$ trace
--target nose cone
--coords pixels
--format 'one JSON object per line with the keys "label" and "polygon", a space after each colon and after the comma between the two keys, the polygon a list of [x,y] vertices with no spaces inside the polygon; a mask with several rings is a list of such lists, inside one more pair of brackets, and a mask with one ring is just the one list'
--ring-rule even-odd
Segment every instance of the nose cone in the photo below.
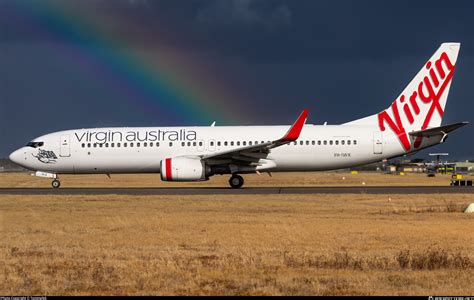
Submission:
{"label": "nose cone", "polygon": [[16,164],[20,165],[22,161],[21,159],[22,155],[20,149],[18,149],[10,154],[9,157],[10,161],[14,162]]}

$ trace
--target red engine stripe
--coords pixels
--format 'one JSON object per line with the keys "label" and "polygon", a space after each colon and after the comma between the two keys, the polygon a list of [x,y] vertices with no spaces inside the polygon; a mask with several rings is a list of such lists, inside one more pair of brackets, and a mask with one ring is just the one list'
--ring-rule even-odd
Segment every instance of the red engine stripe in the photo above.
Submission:
{"label": "red engine stripe", "polygon": [[166,173],[166,177],[167,181],[172,181],[172,173],[171,162],[171,158],[167,158],[165,162]]}

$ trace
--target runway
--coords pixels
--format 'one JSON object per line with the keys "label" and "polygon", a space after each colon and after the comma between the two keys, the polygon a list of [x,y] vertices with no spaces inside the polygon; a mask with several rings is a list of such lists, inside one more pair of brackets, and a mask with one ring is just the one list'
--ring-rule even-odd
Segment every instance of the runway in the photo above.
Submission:
{"label": "runway", "polygon": [[46,188],[0,188],[0,195],[264,195],[287,194],[447,194],[474,193],[474,187],[429,186],[379,186],[375,187],[251,187],[239,189],[221,188],[119,188],[62,188],[58,189]]}

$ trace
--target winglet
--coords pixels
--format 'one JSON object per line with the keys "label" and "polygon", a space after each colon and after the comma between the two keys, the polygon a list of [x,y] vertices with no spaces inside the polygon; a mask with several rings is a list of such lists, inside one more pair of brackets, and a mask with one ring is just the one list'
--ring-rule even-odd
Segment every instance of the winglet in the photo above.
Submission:
{"label": "winglet", "polygon": [[304,125],[306,121],[309,111],[308,109],[305,109],[300,115],[293,125],[290,128],[283,138],[282,137],[281,141],[288,142],[294,141],[298,139]]}

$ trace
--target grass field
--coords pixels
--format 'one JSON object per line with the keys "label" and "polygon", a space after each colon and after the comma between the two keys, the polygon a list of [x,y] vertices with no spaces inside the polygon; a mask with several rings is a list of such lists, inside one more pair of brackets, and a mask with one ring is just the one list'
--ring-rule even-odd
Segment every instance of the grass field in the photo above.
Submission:
{"label": "grass field", "polygon": [[[253,295],[468,295],[474,294],[472,280],[474,273],[474,215],[460,213],[468,203],[474,202],[474,194],[442,195],[324,195],[304,195],[168,196],[22,196],[0,195],[0,266],[0,294],[90,295],[95,294],[120,295],[218,295],[222,294]],[[327,180],[326,184],[333,185],[344,176],[355,182],[366,180],[375,185],[385,181],[407,180],[422,182],[433,179],[420,176],[397,176],[387,175],[376,178],[366,174],[356,175],[333,173],[328,176],[316,175]],[[302,184],[293,181],[302,174],[281,175],[272,178],[285,185]],[[149,184],[156,178],[149,175],[146,182],[135,182],[135,176],[118,180],[130,186]],[[20,181],[15,178],[28,175],[0,176],[3,185],[17,185]],[[96,177],[80,177],[85,183]],[[303,184],[315,182],[318,178],[309,178]],[[77,179],[71,179],[69,185],[78,184]]]}

